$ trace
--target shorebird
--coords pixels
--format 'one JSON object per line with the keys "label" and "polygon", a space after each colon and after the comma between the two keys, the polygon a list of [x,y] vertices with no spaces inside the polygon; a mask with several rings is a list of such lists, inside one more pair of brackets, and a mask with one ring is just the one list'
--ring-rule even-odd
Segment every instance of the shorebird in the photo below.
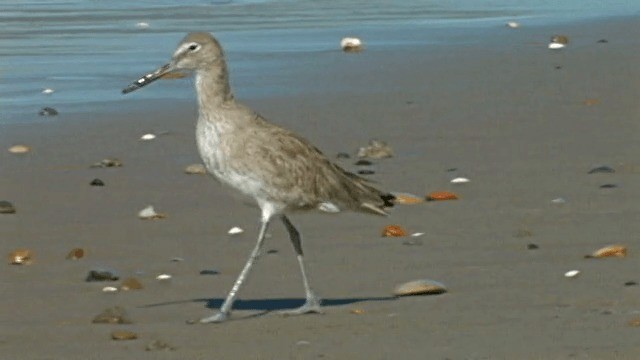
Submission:
{"label": "shorebird", "polygon": [[310,285],[304,260],[301,235],[286,215],[293,212],[315,210],[332,213],[348,210],[386,216],[385,208],[393,205],[394,196],[371,185],[367,180],[345,170],[333,163],[306,139],[290,131],[271,123],[254,111],[236,100],[230,87],[227,66],[223,50],[218,40],[209,33],[199,32],[188,34],[179,44],[169,63],[146,75],[122,90],[125,94],[138,89],[172,72],[179,71],[194,72],[199,111],[196,128],[196,137],[198,150],[208,172],[221,182],[253,198],[261,210],[261,224],[255,247],[218,312],[210,316],[199,319],[201,323],[222,322],[229,317],[238,292],[260,254],[268,227],[272,219],[279,217],[288,233],[297,257],[307,300],[300,308],[280,312],[289,315],[312,313],[321,313],[321,301]]}

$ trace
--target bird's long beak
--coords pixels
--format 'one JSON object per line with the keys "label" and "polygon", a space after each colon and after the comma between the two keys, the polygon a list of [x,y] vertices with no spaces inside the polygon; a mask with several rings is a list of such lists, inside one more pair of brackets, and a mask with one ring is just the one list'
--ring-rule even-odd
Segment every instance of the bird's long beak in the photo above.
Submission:
{"label": "bird's long beak", "polygon": [[153,72],[145,75],[129,85],[121,91],[124,94],[126,94],[141,88],[171,72],[175,70],[175,69],[172,63],[168,63],[159,68]]}

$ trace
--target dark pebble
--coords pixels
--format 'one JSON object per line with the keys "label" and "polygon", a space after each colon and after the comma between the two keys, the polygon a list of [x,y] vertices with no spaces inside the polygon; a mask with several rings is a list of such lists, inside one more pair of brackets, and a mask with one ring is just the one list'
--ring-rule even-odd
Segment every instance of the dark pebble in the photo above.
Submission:
{"label": "dark pebble", "polygon": [[219,273],[220,272],[216,270],[204,269],[206,270],[201,270],[199,274],[202,275],[218,275]]}
{"label": "dark pebble", "polygon": [[350,157],[349,153],[341,152],[336,155],[337,160],[338,159],[349,159]]}
{"label": "dark pebble", "polygon": [[558,65],[554,67],[557,71],[558,70],[562,69],[562,66]]}
{"label": "dark pebble", "polygon": [[275,254],[279,252],[279,251],[275,249],[271,249],[266,252],[268,254]]}
{"label": "dark pebble", "polygon": [[604,184],[599,187],[602,189],[609,189],[615,188],[619,187],[615,184]]}
{"label": "dark pebble", "polygon": [[16,211],[15,206],[14,208],[13,204],[8,201],[0,201],[0,214],[14,214]]}
{"label": "dark pebble", "polygon": [[362,160],[358,160],[355,164],[357,166],[369,166],[373,164],[372,162],[367,160],[361,159]]}
{"label": "dark pebble", "polygon": [[446,169],[446,172],[454,172],[458,170],[457,168],[450,168]]}
{"label": "dark pebble", "polygon": [[105,186],[104,182],[102,180],[95,178],[97,179],[92,180],[90,184],[92,186]]}
{"label": "dark pebble", "polygon": [[615,173],[615,170],[612,168],[608,166],[600,166],[595,168],[594,168],[589,171],[588,174],[603,173]]}
{"label": "dark pebble", "polygon": [[538,245],[533,243],[529,243],[528,245],[527,243],[527,249],[530,250],[535,250],[539,249],[539,246]]}
{"label": "dark pebble", "polygon": [[624,286],[635,286],[639,284],[635,281],[628,281],[624,283]]}
{"label": "dark pebble", "polygon": [[85,280],[85,281],[89,282],[112,281],[116,281],[120,279],[116,272],[112,270],[100,269],[96,269],[94,270],[90,270]]}
{"label": "dark pebble", "polygon": [[606,39],[601,39],[596,42],[598,43],[608,43],[608,40]]}
{"label": "dark pebble", "polygon": [[58,115],[58,111],[53,108],[49,107],[45,107],[41,109],[38,114],[41,116],[54,116]]}
{"label": "dark pebble", "polygon": [[373,170],[359,170],[357,173],[361,175],[371,175],[375,173]]}

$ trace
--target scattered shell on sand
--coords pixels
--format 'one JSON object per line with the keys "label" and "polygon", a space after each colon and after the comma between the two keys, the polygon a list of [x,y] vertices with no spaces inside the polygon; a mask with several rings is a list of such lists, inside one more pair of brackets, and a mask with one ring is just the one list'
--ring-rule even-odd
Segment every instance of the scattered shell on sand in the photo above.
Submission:
{"label": "scattered shell on sand", "polygon": [[152,140],[156,138],[156,136],[155,134],[147,133],[149,134],[145,134],[140,137],[140,140],[145,141],[147,141]]}
{"label": "scattered shell on sand", "polygon": [[441,201],[452,200],[456,200],[459,198],[458,197],[455,193],[447,191],[438,191],[436,192],[432,192],[427,195],[426,198],[427,201]]}
{"label": "scattered shell on sand", "polygon": [[554,50],[562,49],[563,48],[567,46],[564,44],[552,42],[548,44],[548,48]]}
{"label": "scattered shell on sand", "polygon": [[599,166],[591,169],[591,170],[588,171],[588,174],[605,173],[615,173],[615,170],[611,167],[604,165],[603,166]]}
{"label": "scattered shell on sand", "polygon": [[80,248],[74,248],[67,254],[66,259],[73,260],[77,260],[82,258],[85,256],[85,252],[84,249]]}
{"label": "scattered shell on sand", "polygon": [[135,24],[136,28],[141,29],[146,29],[150,27],[150,24],[146,22],[139,22]]}
{"label": "scattered shell on sand", "polygon": [[156,280],[163,281],[164,281],[172,279],[172,276],[168,274],[161,274],[156,277]]}
{"label": "scattered shell on sand", "polygon": [[12,214],[16,213],[16,210],[14,206],[11,202],[3,200],[1,200],[0,203],[0,214]]}
{"label": "scattered shell on sand", "polygon": [[140,219],[147,220],[165,219],[167,216],[166,214],[158,213],[155,210],[153,206],[148,206],[140,211],[139,211],[138,216]]}
{"label": "scattered shell on sand", "polygon": [[506,26],[510,28],[519,28],[520,26],[521,25],[517,22],[513,21],[510,21],[506,23]]}
{"label": "scattered shell on sand", "polygon": [[50,88],[46,88],[42,90],[42,94],[48,94],[46,95],[52,94],[56,91],[55,90]]}
{"label": "scattered shell on sand", "polygon": [[111,338],[114,340],[119,340],[117,341],[126,340],[134,340],[138,338],[138,335],[134,332],[123,330],[116,330],[111,333]]}
{"label": "scattered shell on sand", "polygon": [[357,309],[352,309],[351,308],[350,313],[358,315],[361,315],[365,313],[364,309],[356,308]]}
{"label": "scattered shell on sand", "polygon": [[627,247],[620,245],[611,245],[604,247],[597,250],[591,254],[584,257],[586,258],[593,258],[616,257],[625,257],[627,254]]}
{"label": "scattered shell on sand", "polygon": [[9,254],[9,260],[10,264],[15,265],[30,265],[33,261],[33,255],[31,250],[27,249],[17,249]]}
{"label": "scattered shell on sand", "polygon": [[227,231],[229,235],[234,235],[243,233],[245,231],[241,228],[236,226],[237,227],[233,227]]}
{"label": "scattered shell on sand", "polygon": [[192,164],[185,167],[184,172],[187,174],[206,174],[207,172],[205,166],[202,164]]}
{"label": "scattered shell on sand", "polygon": [[102,311],[100,314],[96,315],[92,321],[92,323],[99,324],[131,324],[132,322],[128,317],[126,313],[125,309],[119,306],[108,308]]}
{"label": "scattered shell on sand", "polygon": [[420,280],[415,280],[398,285],[394,290],[393,293],[396,296],[428,295],[432,295],[441,294],[447,292],[446,287],[441,283],[433,280],[425,279],[418,279]]}
{"label": "scattered shell on sand", "polygon": [[401,227],[397,225],[389,225],[385,227],[384,227],[381,234],[384,237],[402,237],[407,236],[407,234],[405,230]]}
{"label": "scattered shell on sand", "polygon": [[49,107],[45,107],[41,109],[38,114],[41,116],[55,116],[59,114],[57,110],[53,108]]}
{"label": "scattered shell on sand", "polygon": [[108,293],[112,293],[117,292],[120,290],[116,287],[111,286],[107,286],[102,289],[102,292]]}
{"label": "scattered shell on sand", "polygon": [[148,343],[145,347],[145,351],[159,351],[163,350],[168,351],[172,351],[176,350],[176,348],[165,341],[161,340],[152,340],[152,341]]}
{"label": "scattered shell on sand", "polygon": [[573,278],[579,275],[580,273],[580,271],[578,270],[570,270],[565,273],[564,276],[568,278]]}
{"label": "scattered shell on sand", "polygon": [[459,177],[452,179],[450,182],[454,184],[461,184],[470,182],[471,181],[467,178],[462,177]]}
{"label": "scattered shell on sand", "polygon": [[552,199],[551,202],[551,203],[556,204],[565,204],[566,202],[567,201],[563,198],[559,197],[559,198]]}
{"label": "scattered shell on sand", "polygon": [[360,38],[352,37],[345,37],[341,40],[340,45],[343,51],[348,52],[357,52],[363,50],[363,43]]}
{"label": "scattered shell on sand", "polygon": [[393,151],[391,147],[385,142],[377,139],[373,139],[369,141],[369,145],[364,147],[360,147],[357,153],[357,157],[364,158],[379,159],[388,158],[393,156]]}
{"label": "scattered shell on sand", "polygon": [[94,282],[111,281],[115,281],[119,280],[119,276],[116,271],[107,269],[94,269],[89,271],[85,280],[87,282]]}
{"label": "scattered shell on sand", "polygon": [[93,179],[90,183],[91,186],[105,186],[105,184],[101,179],[95,178],[97,179]]}
{"label": "scattered shell on sand", "polygon": [[26,145],[18,144],[20,145],[15,145],[10,147],[8,150],[10,153],[17,154],[22,154],[27,153],[31,151],[31,147],[30,147]]}
{"label": "scattered shell on sand", "polygon": [[123,163],[117,159],[113,158],[107,158],[95,163],[90,167],[94,168],[101,167],[101,168],[112,167],[122,167]]}
{"label": "scattered shell on sand", "polygon": [[134,278],[128,278],[122,282],[120,286],[120,290],[124,291],[135,290],[139,290],[143,288],[142,284],[138,279]]}
{"label": "scattered shell on sand", "polygon": [[425,199],[409,193],[399,193],[393,192],[395,193],[391,193],[396,197],[393,201],[395,204],[410,205],[421,203],[422,203],[426,200]]}

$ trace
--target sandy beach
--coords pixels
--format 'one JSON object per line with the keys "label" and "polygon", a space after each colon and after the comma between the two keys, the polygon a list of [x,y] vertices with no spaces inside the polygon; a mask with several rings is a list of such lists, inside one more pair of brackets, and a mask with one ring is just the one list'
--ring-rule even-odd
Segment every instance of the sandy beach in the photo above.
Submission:
{"label": "sandy beach", "polygon": [[[64,114],[32,123],[3,125],[0,134],[0,199],[14,203],[17,214],[0,214],[0,252],[5,260],[0,276],[4,289],[0,322],[0,359],[637,359],[640,355],[639,328],[628,323],[640,317],[640,292],[638,268],[640,197],[640,66],[640,18],[633,16],[511,29],[498,24],[488,31],[458,30],[469,42],[452,46],[368,48],[360,54],[331,54],[332,63],[286,79],[286,84],[316,89],[296,96],[248,98],[244,101],[267,118],[303,135],[334,160],[338,152],[351,153],[352,159],[335,159],[341,166],[357,172],[355,152],[374,137],[388,142],[396,153],[392,159],[374,160],[372,180],[387,190],[423,195],[444,189],[459,194],[460,200],[397,206],[389,218],[352,214],[332,216],[317,214],[293,215],[292,220],[302,230],[312,283],[325,303],[325,314],[283,318],[272,312],[302,304],[304,295],[294,254],[282,225],[274,222],[262,256],[241,294],[231,321],[218,325],[187,325],[185,321],[203,316],[219,307],[255,243],[259,210],[208,176],[183,174],[184,166],[199,162],[194,136],[196,100],[170,104],[126,98],[126,111],[117,103],[109,113]],[[95,268],[114,268],[122,278],[137,277],[145,287],[139,290],[106,294],[100,289],[120,282],[84,282],[87,272]],[[424,277],[444,283],[450,292],[441,295],[394,298],[391,291],[399,283]],[[93,317],[112,305],[124,307],[133,323],[126,325],[92,324]],[[626,258],[587,259],[583,256],[609,244],[625,244],[630,252]],[[379,231],[390,223],[425,234],[407,246],[407,238],[382,238]],[[32,249],[35,258],[31,265],[9,265],[5,255],[18,248]],[[548,38],[557,33],[569,36],[570,44],[559,52],[547,49]],[[136,214],[150,204],[168,218],[143,222]],[[137,332],[138,340],[114,342],[109,334],[118,328]],[[103,158],[118,158],[125,166],[117,168],[89,168]],[[166,340],[175,350],[145,351],[153,340]],[[19,156],[5,150],[18,143],[32,146],[32,152]],[[80,260],[65,260],[66,253],[78,246],[87,252]],[[597,166],[610,166],[616,172],[587,174]],[[144,133],[163,133],[150,142],[138,140]],[[243,235],[226,235],[233,225],[245,229]],[[161,283],[154,278],[161,273],[172,274],[172,280]],[[472,180],[466,184],[450,184],[458,175]],[[104,188],[88,185],[95,177],[104,181]],[[140,91],[173,84],[162,80]],[[569,270],[581,271],[575,279],[563,276]],[[315,53],[304,60],[313,65]]]}

